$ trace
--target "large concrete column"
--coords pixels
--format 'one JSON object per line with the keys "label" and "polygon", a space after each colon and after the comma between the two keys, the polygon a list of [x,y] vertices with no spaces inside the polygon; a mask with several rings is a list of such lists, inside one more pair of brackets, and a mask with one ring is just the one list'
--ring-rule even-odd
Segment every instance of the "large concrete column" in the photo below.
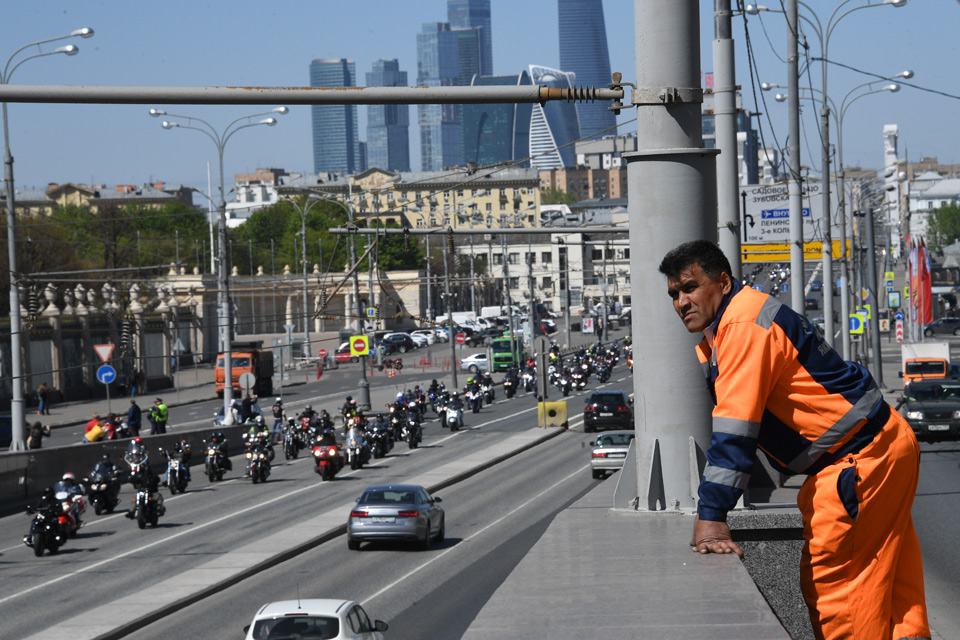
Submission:
{"label": "large concrete column", "polygon": [[637,104],[638,152],[627,157],[632,285],[633,301],[647,300],[644,314],[633,314],[634,381],[639,509],[693,508],[705,451],[709,445],[711,401],[693,348],[702,336],[689,334],[675,313],[658,266],[665,252],[681,243],[700,238],[718,242],[716,203],[716,150],[702,149],[699,16],[699,3],[694,0],[635,0],[637,86],[632,102]]}

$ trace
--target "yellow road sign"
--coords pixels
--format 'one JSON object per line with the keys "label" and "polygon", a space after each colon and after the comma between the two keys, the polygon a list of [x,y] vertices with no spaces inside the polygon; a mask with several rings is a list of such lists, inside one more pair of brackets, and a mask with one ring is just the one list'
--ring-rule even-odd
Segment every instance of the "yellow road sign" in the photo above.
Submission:
{"label": "yellow road sign", "polygon": [[369,355],[369,345],[368,336],[351,336],[349,340],[351,356],[364,356]]}
{"label": "yellow road sign", "polygon": [[[765,243],[763,244],[741,244],[741,258],[743,262],[786,262],[790,260],[790,243]],[[817,261],[822,259],[823,242],[818,241],[804,243],[804,261]],[[832,258],[840,259],[841,241],[835,239],[832,243]]]}

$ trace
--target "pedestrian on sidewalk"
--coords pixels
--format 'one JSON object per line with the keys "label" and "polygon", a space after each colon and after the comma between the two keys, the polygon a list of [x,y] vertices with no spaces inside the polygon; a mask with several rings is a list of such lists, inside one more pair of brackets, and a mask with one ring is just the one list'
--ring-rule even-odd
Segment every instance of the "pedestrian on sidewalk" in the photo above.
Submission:
{"label": "pedestrian on sidewalk", "polygon": [[37,415],[49,415],[49,396],[51,389],[47,386],[44,380],[37,389],[38,405]]}
{"label": "pedestrian on sidewalk", "polygon": [[40,421],[36,421],[29,429],[29,435],[27,441],[27,446],[29,450],[40,449],[42,446],[42,437],[50,437],[51,429],[49,425],[42,425]]}
{"label": "pedestrian on sidewalk", "polygon": [[116,383],[119,394],[121,397],[125,397],[127,393],[128,385],[128,379],[126,374],[122,371],[120,371],[117,376]]}
{"label": "pedestrian on sidewalk", "polygon": [[166,433],[166,424],[168,417],[168,407],[162,402],[161,398],[156,398],[155,402],[150,411],[151,431],[151,435],[163,434]]}
{"label": "pedestrian on sidewalk", "polygon": [[127,423],[133,437],[138,437],[142,421],[142,412],[135,399],[131,399],[127,417]]}
{"label": "pedestrian on sidewalk", "polygon": [[132,373],[130,383],[131,397],[135,397],[138,392],[143,393],[142,385],[143,379],[143,372],[135,368]]}
{"label": "pedestrian on sidewalk", "polygon": [[800,563],[801,587],[817,639],[929,638],[920,545],[910,515],[919,475],[919,445],[908,423],[886,403],[870,373],[858,364],[842,360],[803,315],[734,279],[728,259],[714,242],[699,240],[680,245],[665,256],[660,265],[674,308],[690,333],[705,333],[696,350],[714,403],[712,435],[702,479],[691,547],[701,553],[736,553],[742,560],[743,552],[733,540],[726,519],[747,486],[759,447],[781,473],[808,475],[798,495],[805,540]]}

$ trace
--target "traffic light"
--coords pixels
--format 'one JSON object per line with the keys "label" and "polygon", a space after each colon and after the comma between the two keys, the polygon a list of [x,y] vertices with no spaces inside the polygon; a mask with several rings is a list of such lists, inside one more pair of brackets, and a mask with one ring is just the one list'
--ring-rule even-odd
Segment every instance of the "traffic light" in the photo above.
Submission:
{"label": "traffic light", "polygon": [[328,296],[327,292],[326,287],[321,287],[321,308],[326,309],[328,302]]}

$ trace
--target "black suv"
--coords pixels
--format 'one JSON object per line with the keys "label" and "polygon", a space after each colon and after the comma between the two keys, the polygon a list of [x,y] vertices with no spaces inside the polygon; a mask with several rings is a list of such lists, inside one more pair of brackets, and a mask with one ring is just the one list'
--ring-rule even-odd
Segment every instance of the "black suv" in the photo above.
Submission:
{"label": "black suv", "polygon": [[389,335],[380,339],[379,344],[385,348],[385,353],[389,354],[395,351],[402,353],[413,350],[416,346],[412,339],[407,336],[399,335]]}
{"label": "black suv", "polygon": [[503,336],[504,330],[499,328],[488,328],[467,337],[466,344],[471,347],[475,347],[484,345],[487,338],[493,339],[498,338]]}
{"label": "black suv", "polygon": [[584,413],[584,431],[588,433],[602,428],[625,429],[634,429],[633,401],[629,397],[625,391],[594,391],[586,400],[586,405]]}

